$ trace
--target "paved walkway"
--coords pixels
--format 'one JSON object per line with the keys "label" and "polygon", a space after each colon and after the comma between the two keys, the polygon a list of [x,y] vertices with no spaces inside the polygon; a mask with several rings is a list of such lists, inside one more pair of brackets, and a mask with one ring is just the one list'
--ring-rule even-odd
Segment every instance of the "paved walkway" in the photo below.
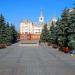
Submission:
{"label": "paved walkway", "polygon": [[65,54],[61,52],[60,53],[57,49],[49,48],[41,46],[19,46],[19,43],[15,44],[11,46],[6,49],[0,50],[0,75],[75,75],[75,57],[70,56],[69,54]]}

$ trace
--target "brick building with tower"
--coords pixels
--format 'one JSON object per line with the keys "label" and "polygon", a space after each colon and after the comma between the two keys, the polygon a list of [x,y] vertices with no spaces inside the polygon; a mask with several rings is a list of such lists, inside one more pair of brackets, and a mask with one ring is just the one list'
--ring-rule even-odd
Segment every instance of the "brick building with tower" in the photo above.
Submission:
{"label": "brick building with tower", "polygon": [[[43,12],[41,11],[39,18],[39,22],[37,23],[33,22],[29,20],[22,20],[20,24],[20,40],[39,40],[40,38],[40,36],[43,26],[45,23]],[[49,28],[49,25],[48,26]]]}

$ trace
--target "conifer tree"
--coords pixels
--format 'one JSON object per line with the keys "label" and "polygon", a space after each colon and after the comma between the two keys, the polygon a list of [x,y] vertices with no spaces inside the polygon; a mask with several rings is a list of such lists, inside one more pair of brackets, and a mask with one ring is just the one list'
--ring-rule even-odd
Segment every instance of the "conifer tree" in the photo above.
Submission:
{"label": "conifer tree", "polygon": [[75,49],[75,9],[74,7],[70,13],[69,20],[69,26],[68,30],[69,36],[68,37],[69,41],[68,45],[73,49]]}
{"label": "conifer tree", "polygon": [[17,32],[14,25],[9,26],[11,25],[7,22],[8,23],[6,23],[3,15],[1,13],[0,18],[0,47],[3,45],[8,45],[16,42],[17,40]]}
{"label": "conifer tree", "polygon": [[67,31],[69,27],[68,23],[69,21],[69,9],[64,9],[64,10],[61,16],[60,23],[60,28],[58,29],[61,29],[61,33],[60,34],[62,38],[63,39],[59,39],[62,40],[62,41],[63,46],[68,46],[68,35],[69,35]]}
{"label": "conifer tree", "polygon": [[13,43],[17,42],[17,32],[14,25],[11,24],[11,28],[10,26],[11,30],[11,37],[12,35],[11,43]]}
{"label": "conifer tree", "polygon": [[51,25],[53,26],[50,27],[50,31],[51,35],[50,36],[51,42],[56,44],[57,40],[56,42],[57,36],[55,23],[52,21]]}
{"label": "conifer tree", "polygon": [[12,37],[11,32],[11,28],[9,23],[7,21],[5,28],[6,26],[5,30],[6,38],[6,44],[9,45],[11,44]]}
{"label": "conifer tree", "polygon": [[43,42],[48,42],[49,36],[49,32],[47,28],[47,24],[45,24],[42,30],[41,37],[40,35],[40,40]]}
{"label": "conifer tree", "polygon": [[6,42],[5,35],[5,20],[3,15],[1,13],[0,18],[0,44],[4,44]]}

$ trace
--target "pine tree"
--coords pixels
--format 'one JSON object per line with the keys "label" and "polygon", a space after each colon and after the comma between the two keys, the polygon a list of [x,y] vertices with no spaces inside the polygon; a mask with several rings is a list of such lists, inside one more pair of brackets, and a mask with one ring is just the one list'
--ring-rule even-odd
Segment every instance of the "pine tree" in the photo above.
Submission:
{"label": "pine tree", "polygon": [[13,43],[17,42],[17,37],[18,35],[14,25],[11,24],[11,28],[10,26],[11,30],[11,37],[12,35],[11,43]]}
{"label": "pine tree", "polygon": [[4,44],[6,42],[5,35],[5,20],[3,15],[1,13],[0,18],[0,44]]}
{"label": "pine tree", "polygon": [[40,35],[40,40],[43,42],[48,42],[49,36],[49,32],[47,28],[47,24],[45,24],[42,30],[41,37]]}
{"label": "pine tree", "polygon": [[2,47],[16,42],[17,40],[17,32],[14,25],[9,26],[11,25],[7,22],[8,23],[6,23],[3,15],[1,13],[0,18],[0,48],[2,48]]}
{"label": "pine tree", "polygon": [[5,30],[6,38],[6,44],[9,45],[11,44],[12,37],[11,32],[11,28],[9,23],[7,21]]}
{"label": "pine tree", "polygon": [[56,39],[57,39],[56,27],[54,22],[52,21],[51,25],[52,25],[50,28],[50,35],[51,33],[50,38],[51,42],[56,44],[57,43]]}
{"label": "pine tree", "polygon": [[60,40],[61,45],[64,46],[68,46],[68,32],[67,32],[69,25],[68,27],[69,15],[69,9],[64,9],[63,13],[62,13],[60,21],[57,23],[58,29],[58,34],[57,32],[58,36],[58,40]]}
{"label": "pine tree", "polygon": [[75,8],[72,8],[74,9],[70,12],[69,21],[69,26],[68,30],[69,36],[68,35],[69,42],[70,43],[68,43],[71,48],[74,49],[75,49]]}

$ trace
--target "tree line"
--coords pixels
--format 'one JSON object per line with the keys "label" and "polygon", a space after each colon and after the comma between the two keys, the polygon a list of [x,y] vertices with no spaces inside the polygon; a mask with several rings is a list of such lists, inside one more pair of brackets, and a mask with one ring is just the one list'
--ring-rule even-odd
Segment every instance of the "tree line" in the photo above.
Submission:
{"label": "tree line", "polygon": [[56,23],[56,24],[55,26],[53,22],[52,21],[52,25],[48,31],[47,26],[47,24],[44,25],[41,35],[40,40],[43,42],[49,42],[47,43],[55,44],[62,47],[68,47],[72,49],[75,49],[75,8],[70,8],[72,9],[66,8],[65,8],[62,13],[60,19],[59,17]]}
{"label": "tree line", "polygon": [[4,17],[1,13],[0,15],[0,48],[3,47],[10,45],[16,42],[17,40],[17,32],[14,25],[13,24],[9,24],[9,22],[6,22]]}

